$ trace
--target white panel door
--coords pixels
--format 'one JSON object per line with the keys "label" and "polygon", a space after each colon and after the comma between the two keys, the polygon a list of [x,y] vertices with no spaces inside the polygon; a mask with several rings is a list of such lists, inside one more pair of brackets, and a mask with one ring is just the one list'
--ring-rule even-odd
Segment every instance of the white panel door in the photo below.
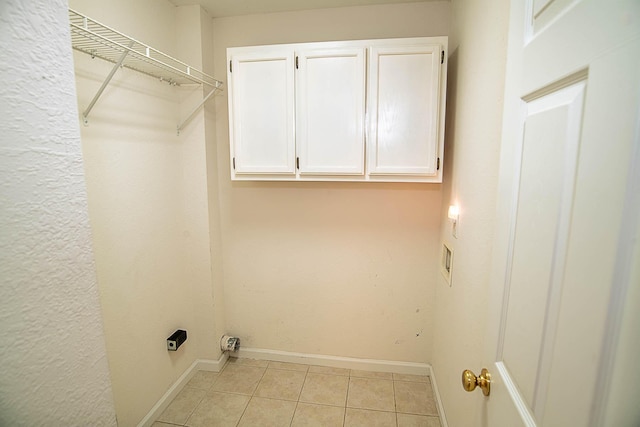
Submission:
{"label": "white panel door", "polygon": [[615,320],[629,286],[633,262],[638,266],[638,251],[626,242],[637,233],[638,215],[628,218],[624,206],[638,208],[640,197],[630,190],[635,183],[630,177],[633,163],[637,134],[640,85],[640,3],[634,0],[608,1],[512,0],[500,186],[492,287],[490,326],[486,341],[485,361],[493,376],[483,426],[606,426],[606,405],[620,319]]}
{"label": "white panel door", "polygon": [[369,68],[369,100],[368,173],[372,175],[383,174],[433,176],[437,175],[438,136],[439,122],[441,54],[442,50],[440,45],[421,46],[371,47]]}
{"label": "white panel door", "polygon": [[263,50],[230,56],[231,63],[228,75],[229,87],[229,102],[232,175],[251,174],[295,174],[294,96],[294,65],[292,48],[278,50]]}
{"label": "white panel door", "polygon": [[296,124],[300,174],[333,175],[362,175],[364,171],[365,74],[365,48],[333,48],[331,49],[304,49],[296,52],[297,69],[296,80],[297,99]]}

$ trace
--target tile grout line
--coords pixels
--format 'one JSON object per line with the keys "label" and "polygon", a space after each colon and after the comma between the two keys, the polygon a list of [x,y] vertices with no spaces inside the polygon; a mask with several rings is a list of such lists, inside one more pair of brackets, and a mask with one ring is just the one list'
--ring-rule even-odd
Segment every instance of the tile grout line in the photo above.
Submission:
{"label": "tile grout line", "polygon": [[258,388],[260,383],[264,377],[266,373],[269,363],[270,362],[267,362],[267,366],[264,367],[264,371],[262,375],[256,385],[255,389],[254,389],[249,397],[249,400],[236,424],[236,427],[239,426],[250,404],[253,399]]}
{"label": "tile grout line", "polygon": [[[193,409],[189,414],[182,425],[182,426],[186,426],[189,421],[189,420],[193,414],[202,402],[207,393],[205,390],[205,392]],[[213,382],[211,386],[212,388],[213,384]]]}
{"label": "tile grout line", "polygon": [[392,378],[392,387],[394,406],[394,410],[396,422],[396,427],[398,427],[398,410],[396,402],[395,391],[395,382],[393,379],[393,375]]}
{"label": "tile grout line", "polygon": [[217,375],[216,377],[209,387],[200,399],[198,403],[190,413],[185,422],[182,426],[186,426],[189,421],[189,420],[193,415],[198,407],[201,405],[208,392],[213,388],[213,384],[217,381],[218,377]]}
{"label": "tile grout line", "polygon": [[343,427],[346,425],[346,421],[347,409],[349,393],[350,388],[351,384],[351,371],[353,370],[350,370],[349,373],[348,382],[347,393],[345,399],[343,423]]}
{"label": "tile grout line", "polygon": [[[186,418],[184,423],[180,424],[181,426],[185,427],[189,421],[189,420],[196,410],[200,405],[206,396],[207,394],[213,386],[213,384],[217,381],[218,377],[217,375],[216,377],[204,394],[199,400],[198,402],[190,412],[188,416]],[[188,387],[188,383],[186,383],[184,388],[191,388],[193,387]],[[197,370],[196,375],[198,371]]]}
{"label": "tile grout line", "polygon": [[307,365],[307,369],[305,371],[305,377],[302,383],[302,385],[298,394],[295,407],[294,410],[289,426],[292,427],[294,418],[297,411],[300,400],[301,394],[305,384],[309,369],[309,365]]}
{"label": "tile grout line", "polygon": [[185,423],[184,426],[186,426],[189,421],[189,420],[195,411],[202,402],[206,396],[210,393],[214,386],[214,385],[219,378],[220,375],[225,368],[228,362],[225,362],[225,363],[222,368],[217,374],[215,378],[211,383],[205,392],[205,394],[201,400],[196,406],[191,414],[190,414]]}

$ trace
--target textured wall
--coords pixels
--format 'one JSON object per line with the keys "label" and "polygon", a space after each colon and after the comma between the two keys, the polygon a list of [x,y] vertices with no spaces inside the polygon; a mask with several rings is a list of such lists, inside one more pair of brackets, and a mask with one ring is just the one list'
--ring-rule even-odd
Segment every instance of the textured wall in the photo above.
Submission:
{"label": "textured wall", "polygon": [[507,1],[476,1],[452,0],[452,23],[449,58],[448,101],[443,194],[443,215],[450,203],[460,207],[460,218],[456,238],[452,238],[450,222],[444,214],[441,227],[443,239],[450,243],[454,253],[451,288],[441,276],[437,287],[436,300],[433,366],[443,401],[449,425],[459,427],[478,425],[482,400],[465,392],[460,385],[460,376],[463,369],[479,370],[482,359],[486,319],[485,303],[487,299],[493,238],[502,116],[507,30],[509,5]]}
{"label": "textured wall", "polygon": [[[279,183],[231,182],[229,176],[229,146],[226,92],[216,103],[218,141],[221,219],[224,255],[224,289],[226,320],[229,332],[243,338],[243,346],[306,353],[418,362],[430,361],[434,290],[439,271],[437,265],[440,228],[441,184],[325,183]],[[226,75],[226,48],[232,46],[334,40],[448,35],[449,2],[427,2],[408,4],[344,8],[214,19],[214,53],[216,76]]]}
{"label": "textured wall", "polygon": [[3,366],[0,381],[0,425],[116,426],[111,392],[87,211],[87,202],[81,153],[66,3],[59,0],[46,2],[5,0],[0,6],[0,69],[3,83],[0,87],[0,278],[0,360]]}

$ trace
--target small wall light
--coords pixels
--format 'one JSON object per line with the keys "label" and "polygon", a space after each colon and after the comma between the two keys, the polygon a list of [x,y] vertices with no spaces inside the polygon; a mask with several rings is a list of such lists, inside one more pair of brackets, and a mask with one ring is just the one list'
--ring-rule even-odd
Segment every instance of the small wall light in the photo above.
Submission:
{"label": "small wall light", "polygon": [[459,209],[457,205],[450,205],[448,211],[448,217],[452,222],[452,234],[456,239],[457,237],[457,225],[459,218]]}

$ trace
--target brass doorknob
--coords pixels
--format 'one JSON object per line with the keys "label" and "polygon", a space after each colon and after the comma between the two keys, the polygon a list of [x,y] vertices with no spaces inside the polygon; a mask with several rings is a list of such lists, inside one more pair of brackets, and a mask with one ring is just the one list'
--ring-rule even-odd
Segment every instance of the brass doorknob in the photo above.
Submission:
{"label": "brass doorknob", "polygon": [[483,368],[479,377],[478,377],[470,370],[464,370],[462,374],[462,384],[464,389],[468,392],[474,391],[478,385],[482,390],[482,391],[485,396],[489,396],[490,392],[491,375],[486,368]]}

